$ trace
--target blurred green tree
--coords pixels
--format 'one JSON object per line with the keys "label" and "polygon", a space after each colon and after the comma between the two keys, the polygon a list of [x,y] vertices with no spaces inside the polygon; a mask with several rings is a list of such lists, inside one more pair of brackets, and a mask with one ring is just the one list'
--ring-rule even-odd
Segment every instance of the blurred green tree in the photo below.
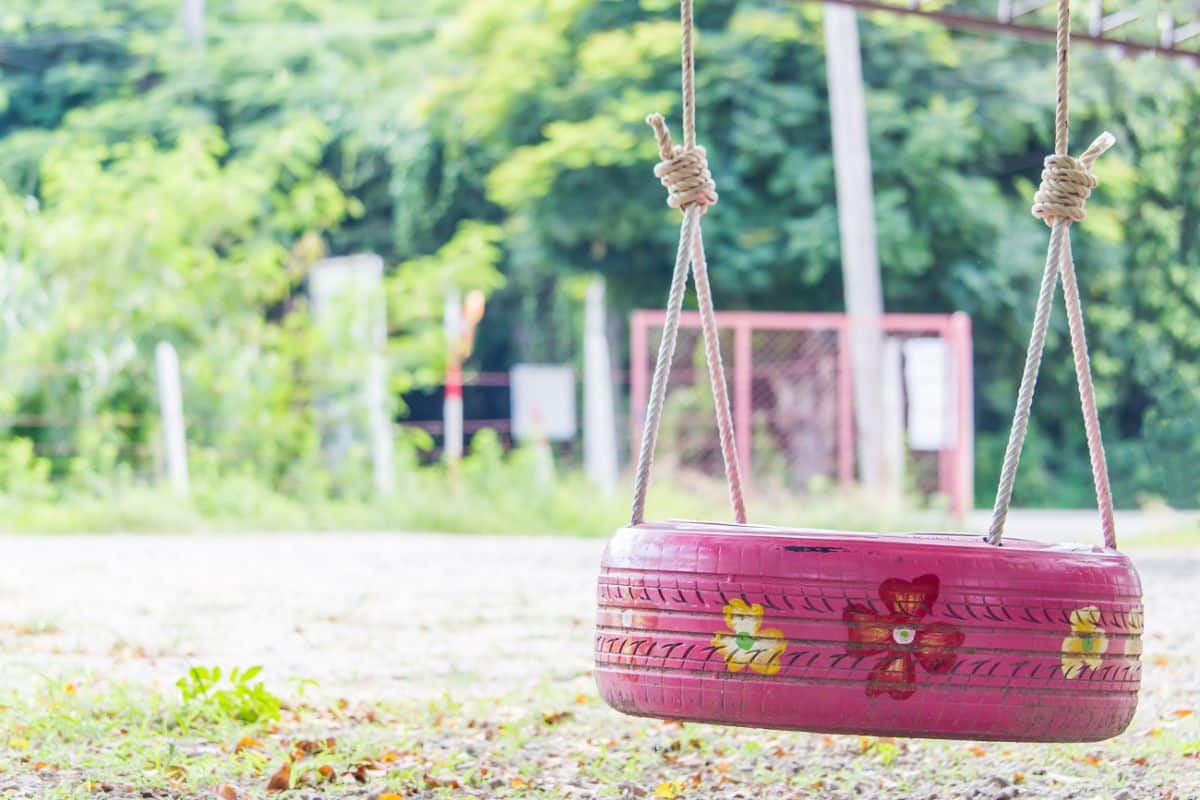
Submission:
{"label": "blurred green tree", "polygon": [[[98,320],[131,315],[139,332],[135,350],[165,332],[184,342],[218,338],[213,320],[241,319],[213,351],[213,374],[239,342],[274,335],[298,348],[292,299],[315,240],[337,253],[372,250],[408,267],[389,280],[395,327],[425,381],[437,376],[437,295],[455,279],[495,287],[505,278],[482,329],[479,356],[496,367],[518,358],[570,359],[577,353],[577,275],[604,273],[617,313],[662,303],[674,245],[674,220],[649,169],[656,155],[643,115],[660,110],[678,127],[676,0],[440,0],[418,4],[225,0],[211,3],[204,51],[186,46],[169,0],[12,0],[0,16],[0,180],[6,186],[0,240],[5,265],[41,264],[22,292],[46,292],[51,274],[73,287],[88,338],[68,335],[58,311],[38,324],[56,329],[18,344],[10,326],[5,347],[60,362],[109,340]],[[862,21],[881,264],[889,310],[968,311],[975,321],[979,498],[986,503],[998,470],[1044,253],[1046,230],[1026,212],[1051,135],[1052,54],[1046,45],[960,34],[920,20],[866,14]],[[1193,453],[1199,434],[1167,423],[1200,412],[1199,340],[1200,153],[1194,124],[1200,93],[1174,62],[1122,59],[1076,47],[1075,148],[1107,126],[1121,143],[1098,164],[1101,184],[1075,242],[1119,503],[1130,504],[1146,493],[1194,504],[1199,487],[1165,473],[1161,442],[1179,439],[1179,453]],[[841,291],[820,6],[751,0],[712,0],[699,5],[699,125],[723,199],[705,221],[719,308],[838,310]],[[1075,505],[1090,503],[1089,480],[1061,306],[1056,314],[1017,502]],[[222,443],[277,477],[296,453],[261,456],[255,446]],[[296,413],[281,393],[258,414],[264,421]],[[145,401],[110,394],[95,402],[110,411]],[[222,411],[205,426],[215,445]],[[19,309],[37,318],[46,299]]]}

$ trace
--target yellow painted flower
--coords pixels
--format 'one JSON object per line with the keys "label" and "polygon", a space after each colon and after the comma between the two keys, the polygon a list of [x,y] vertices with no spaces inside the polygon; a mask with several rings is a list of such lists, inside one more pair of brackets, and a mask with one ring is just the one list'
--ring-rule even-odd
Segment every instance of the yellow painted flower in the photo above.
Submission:
{"label": "yellow painted flower", "polygon": [[1107,638],[1103,629],[1099,627],[1100,611],[1095,605],[1073,611],[1070,616],[1071,634],[1064,639],[1062,645],[1062,667],[1065,678],[1072,679],[1079,677],[1086,668],[1097,669],[1101,666],[1103,654],[1107,651]]}
{"label": "yellow painted flower", "polygon": [[1142,650],[1142,638],[1144,622],[1144,615],[1142,607],[1138,607],[1130,612],[1129,617],[1130,634],[1125,643],[1125,655],[1132,657],[1140,657]]}
{"label": "yellow painted flower", "polygon": [[729,671],[738,673],[748,666],[754,672],[766,675],[773,675],[781,669],[780,658],[786,648],[786,641],[781,631],[774,628],[761,628],[764,608],[759,604],[749,605],[737,597],[724,606],[724,618],[729,631],[718,631],[710,642],[724,657]]}

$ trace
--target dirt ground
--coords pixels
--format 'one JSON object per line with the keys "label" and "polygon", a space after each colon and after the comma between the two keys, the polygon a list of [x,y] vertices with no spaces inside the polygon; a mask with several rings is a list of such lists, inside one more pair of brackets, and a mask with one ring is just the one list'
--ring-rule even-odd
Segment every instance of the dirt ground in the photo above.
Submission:
{"label": "dirt ground", "polygon": [[[34,691],[42,681],[90,674],[167,691],[194,664],[259,665],[282,695],[292,678],[312,679],[320,694],[356,702],[408,703],[450,697],[460,703],[489,698],[530,698],[531,704],[562,696],[575,698],[567,722],[547,730],[529,747],[568,751],[606,741],[606,748],[640,756],[675,749],[660,765],[627,769],[628,781],[588,781],[568,762],[545,768],[536,797],[766,797],[1059,798],[1200,798],[1200,712],[1200,663],[1200,547],[1130,547],[1146,589],[1145,672],[1139,713],[1127,734],[1097,746],[1058,748],[885,741],[716,729],[625,719],[596,701],[589,675],[595,572],[604,542],[572,539],[351,533],[310,535],[0,537],[0,680],[8,691]],[[0,794],[37,798],[39,783],[19,772],[0,775]],[[446,747],[475,748],[472,731],[440,728],[428,734]],[[717,780],[673,778],[719,767],[724,752],[740,756]],[[709,741],[691,757],[687,745],[696,729]],[[311,796],[373,796],[363,788]],[[774,767],[762,761],[769,752],[786,753]],[[791,769],[787,781],[762,773]]]}

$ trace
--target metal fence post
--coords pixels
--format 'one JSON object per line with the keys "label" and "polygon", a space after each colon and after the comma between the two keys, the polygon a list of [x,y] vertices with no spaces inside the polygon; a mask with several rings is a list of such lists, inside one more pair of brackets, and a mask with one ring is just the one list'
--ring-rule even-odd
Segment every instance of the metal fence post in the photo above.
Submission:
{"label": "metal fence post", "polygon": [[734,398],[733,407],[739,459],[742,473],[748,484],[753,484],[752,453],[753,442],[752,419],[753,357],[752,352],[752,330],[748,322],[740,321],[734,327]]}
{"label": "metal fence post", "polygon": [[950,327],[953,350],[956,356],[955,373],[958,389],[957,437],[956,490],[953,500],[953,513],[961,518],[974,508],[974,421],[972,325],[970,316],[963,312],[956,312],[951,316]]}
{"label": "metal fence post", "polygon": [[849,324],[843,319],[838,326],[837,377],[837,453],[839,485],[844,489],[851,487],[855,481],[855,439],[853,379]]}
{"label": "metal fence post", "polygon": [[155,349],[156,374],[166,468],[168,479],[176,491],[186,495],[189,489],[189,482],[179,360],[175,349],[169,342],[160,342]]}
{"label": "metal fence post", "polygon": [[649,323],[646,310],[636,310],[631,314],[630,323],[631,330],[630,337],[630,452],[631,458],[636,458],[640,445],[648,398],[649,378],[648,360],[651,356],[647,348],[647,328]]}

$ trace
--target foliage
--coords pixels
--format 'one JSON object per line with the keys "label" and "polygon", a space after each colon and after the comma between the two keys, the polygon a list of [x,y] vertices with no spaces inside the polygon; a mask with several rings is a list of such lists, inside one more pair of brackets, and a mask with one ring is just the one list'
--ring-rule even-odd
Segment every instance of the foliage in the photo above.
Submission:
{"label": "foliage", "polygon": [[262,667],[255,666],[246,669],[234,668],[224,675],[219,666],[208,667],[198,666],[189,669],[187,675],[176,682],[185,706],[193,711],[210,712],[224,718],[249,724],[280,719],[281,698],[268,691],[262,681],[254,681],[262,673]]}
{"label": "foliage", "polygon": [[[397,415],[405,392],[438,381],[443,353],[439,318],[444,291],[456,286],[495,292],[480,332],[475,363],[492,370],[520,361],[577,358],[579,276],[604,274],[616,316],[663,300],[676,221],[648,170],[656,155],[643,115],[658,109],[678,128],[677,24],[673,0],[442,0],[417,4],[225,0],[210,4],[203,48],[184,42],[174,1],[12,0],[0,18],[0,344],[3,493],[15,497],[52,482],[88,499],[130,490],[160,470],[151,352],[167,340],[181,353],[198,507],[252,485],[245,497],[363,502],[369,460],[361,448],[327,459],[332,400],[356,396],[361,368],[313,325],[304,290],[312,264],[327,253],[377,252],[387,262],[388,361]],[[861,21],[881,266],[889,310],[969,312],[974,317],[978,497],[988,497],[996,479],[1043,258],[1046,232],[1025,210],[1051,133],[1052,55],[1045,45],[954,32],[920,20],[865,14]],[[1200,132],[1200,90],[1165,61],[1121,60],[1077,47],[1073,107],[1074,149],[1103,127],[1116,131],[1121,146],[1098,162],[1099,187],[1075,239],[1117,501],[1196,504],[1200,489],[1194,470],[1200,412]],[[724,308],[838,310],[842,292],[820,6],[752,0],[712,0],[699,6],[699,125],[723,198],[705,221],[717,301]],[[1091,490],[1062,312],[1057,309],[1017,494],[1019,504],[1088,504]],[[415,471],[425,436],[403,443],[405,469]]]}
{"label": "foliage", "polygon": [[[22,492],[0,488],[0,532],[92,532],[368,530],[401,530],[542,535],[606,536],[629,518],[626,492],[600,493],[576,471],[548,477],[543,454],[526,448],[505,453],[498,435],[487,429],[476,434],[455,478],[439,466],[402,469],[393,495],[374,498],[364,491],[335,494],[297,494],[281,490],[249,472],[194,475],[190,495],[182,498],[165,486],[149,487],[135,480],[89,489],[63,482],[24,483]],[[750,495],[758,519],[764,523],[794,524],[799,520],[812,527],[888,530],[944,528],[951,522],[937,510],[913,512],[913,502],[896,507],[865,499],[856,492],[836,492],[822,486],[804,496],[764,481],[762,491]],[[656,518],[728,518],[726,491],[717,479],[676,470],[662,462],[649,498],[649,513]],[[411,452],[401,462],[411,464],[417,456]],[[362,475],[361,485],[370,485],[369,476]]]}
{"label": "foliage", "polygon": [[[425,207],[482,193],[507,221],[510,286],[527,298],[516,319],[552,319],[563,265],[604,273],[620,307],[656,305],[663,294],[675,234],[647,166],[654,160],[652,140],[640,120],[645,111],[662,110],[678,124],[674,4],[516,2],[500,15],[482,0],[465,3],[458,24],[439,35],[438,48],[469,68],[432,85],[423,108],[430,152],[454,151],[469,167],[420,184]],[[1048,48],[956,33],[925,22],[872,15],[862,23],[880,255],[887,306],[895,311],[968,311],[975,321],[979,446],[978,494],[985,498],[995,484],[1045,250],[1046,230],[1026,213],[1039,163],[1050,144],[1052,73]],[[1075,131],[1116,130],[1123,147],[1100,161],[1101,186],[1076,244],[1096,354],[1094,360],[1119,501],[1128,505],[1154,494],[1193,506],[1200,486],[1167,489],[1169,478],[1142,444],[1151,418],[1181,411],[1171,394],[1199,395],[1194,336],[1200,328],[1194,276],[1197,263],[1192,133],[1196,91],[1166,63],[1121,62],[1085,50],[1075,55],[1084,101],[1075,103]],[[721,306],[835,311],[841,307],[841,284],[819,7],[716,1],[701,6],[699,51],[700,137],[709,150],[723,200],[705,220],[716,290]],[[1083,505],[1091,498],[1062,308],[1056,313],[1032,438],[1017,499],[1021,503]],[[543,325],[540,338],[518,342],[526,355],[552,355],[573,332]]]}

